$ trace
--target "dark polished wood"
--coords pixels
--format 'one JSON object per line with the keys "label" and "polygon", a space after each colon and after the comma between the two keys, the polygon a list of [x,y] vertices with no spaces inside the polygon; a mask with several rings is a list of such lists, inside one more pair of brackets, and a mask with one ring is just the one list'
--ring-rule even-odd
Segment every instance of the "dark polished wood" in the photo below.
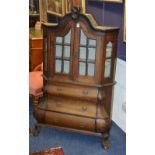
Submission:
{"label": "dark polished wood", "polygon": [[[36,118],[39,124],[45,125],[49,127],[55,127],[65,129],[69,129],[72,131],[76,131],[84,133],[93,133],[102,135],[102,143],[105,149],[109,149],[108,135],[111,125],[111,111],[112,105],[113,87],[115,83],[114,79],[115,71],[115,66],[117,51],[117,44],[118,28],[112,27],[104,27],[98,26],[93,17],[88,14],[82,14],[74,9],[72,13],[66,15],[59,24],[53,24],[45,23],[43,24],[44,52],[44,100],[38,107]],[[69,47],[71,52],[68,57],[65,57],[65,47]],[[65,42],[66,36],[70,38],[69,44]],[[65,68],[65,61],[68,61],[68,67]],[[79,63],[84,63],[85,67],[81,67]],[[79,40],[83,34],[82,41]],[[87,41],[83,41],[85,37]],[[67,53],[69,49],[67,48]]]}

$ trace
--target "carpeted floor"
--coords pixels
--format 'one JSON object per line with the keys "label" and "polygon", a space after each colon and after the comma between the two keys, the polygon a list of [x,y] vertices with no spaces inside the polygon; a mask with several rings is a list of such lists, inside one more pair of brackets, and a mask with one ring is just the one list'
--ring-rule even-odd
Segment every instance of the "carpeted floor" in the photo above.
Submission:
{"label": "carpeted floor", "polygon": [[[103,150],[100,139],[99,137],[87,135],[87,136],[82,134],[70,132],[67,132],[59,130],[46,128],[42,128],[40,133],[39,136],[35,137],[31,137],[29,140],[29,146],[30,152],[35,151],[42,150],[40,149],[47,148],[61,146],[63,149],[65,155],[126,155],[126,134],[114,123],[113,123],[110,135],[111,148],[107,151]],[[36,122],[32,114],[33,112],[32,100],[30,97],[30,117],[29,115],[30,121],[30,127],[33,128],[35,122]]]}

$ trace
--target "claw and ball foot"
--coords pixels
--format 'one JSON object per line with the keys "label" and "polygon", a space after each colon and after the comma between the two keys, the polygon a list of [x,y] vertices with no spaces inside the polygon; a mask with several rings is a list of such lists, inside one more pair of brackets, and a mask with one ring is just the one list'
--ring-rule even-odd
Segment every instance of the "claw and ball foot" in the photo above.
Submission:
{"label": "claw and ball foot", "polygon": [[37,125],[35,125],[34,136],[38,136],[41,131],[41,127]]}
{"label": "claw and ball foot", "polygon": [[36,124],[34,129],[29,129],[30,131],[30,135],[29,133],[30,137],[38,136],[41,130],[41,129],[42,128],[37,125]]}
{"label": "claw and ball foot", "polygon": [[109,138],[109,134],[108,133],[104,133],[103,135],[102,133],[102,144],[104,149],[107,150],[110,148],[110,143],[108,139]]}

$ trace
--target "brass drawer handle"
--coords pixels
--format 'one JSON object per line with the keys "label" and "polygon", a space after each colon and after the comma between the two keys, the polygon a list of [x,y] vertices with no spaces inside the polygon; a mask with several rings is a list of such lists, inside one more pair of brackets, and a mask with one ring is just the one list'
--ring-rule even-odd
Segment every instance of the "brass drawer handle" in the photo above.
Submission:
{"label": "brass drawer handle", "polygon": [[81,94],[88,95],[88,90],[85,90],[81,92],[83,93]]}
{"label": "brass drawer handle", "polygon": [[87,109],[86,105],[85,107],[84,105],[82,108],[83,111],[86,111]]}
{"label": "brass drawer handle", "polygon": [[63,91],[63,88],[59,87],[57,87],[57,91]]}
{"label": "brass drawer handle", "polygon": [[84,128],[85,127],[84,123],[80,123],[80,128]]}
{"label": "brass drawer handle", "polygon": [[56,106],[59,107],[63,107],[63,103],[58,102],[57,104],[56,102]]}
{"label": "brass drawer handle", "polygon": [[59,123],[59,119],[58,118],[54,118],[52,121],[55,123]]}

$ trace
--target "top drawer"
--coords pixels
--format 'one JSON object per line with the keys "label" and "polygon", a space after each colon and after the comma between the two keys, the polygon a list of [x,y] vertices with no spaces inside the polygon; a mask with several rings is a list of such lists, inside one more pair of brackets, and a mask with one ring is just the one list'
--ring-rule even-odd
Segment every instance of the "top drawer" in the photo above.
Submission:
{"label": "top drawer", "polygon": [[95,99],[96,101],[98,93],[98,89],[97,88],[81,87],[74,87],[76,86],[72,87],[62,86],[56,86],[54,85],[50,87],[49,86],[47,92],[53,95],[59,95],[64,96],[73,97],[88,99]]}
{"label": "top drawer", "polygon": [[30,44],[31,48],[43,48],[43,39],[30,39]]}

